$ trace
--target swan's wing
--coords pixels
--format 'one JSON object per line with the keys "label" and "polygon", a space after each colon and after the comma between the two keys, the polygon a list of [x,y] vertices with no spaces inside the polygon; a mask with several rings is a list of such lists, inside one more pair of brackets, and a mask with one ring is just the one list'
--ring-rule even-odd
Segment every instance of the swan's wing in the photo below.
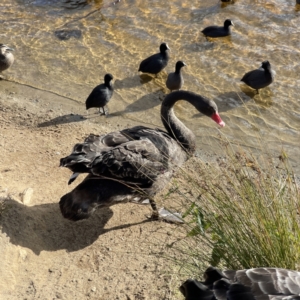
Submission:
{"label": "swan's wing", "polygon": [[206,287],[205,285],[198,281],[194,279],[188,279],[179,288],[181,292],[185,298],[185,300],[193,300],[197,299],[202,300],[215,300],[215,298],[213,292]]}
{"label": "swan's wing", "polygon": [[241,270],[230,270],[222,271],[210,266],[204,273],[205,281],[200,284],[189,279],[183,286],[184,292],[181,290],[184,295],[190,292],[199,293],[198,300],[205,299],[200,297],[208,294],[202,292],[207,291],[201,284],[202,284],[214,293],[214,300],[288,300],[300,300],[300,272],[278,268],[257,268]]}
{"label": "swan's wing", "polygon": [[74,172],[84,173],[88,173],[90,168],[90,164],[94,161],[95,157],[97,157],[103,153],[107,152],[113,147],[120,145],[127,142],[131,140],[131,138],[125,135],[118,131],[119,132],[112,132],[106,135],[100,135],[91,134],[85,139],[83,143],[78,143],[74,145],[73,149],[71,154],[64,158],[60,159],[60,166],[70,168]]}
{"label": "swan's wing", "polygon": [[152,141],[146,138],[141,138],[143,139],[130,141],[121,145],[114,147],[97,157],[92,164],[91,169],[92,174],[99,176],[105,176],[117,179],[142,183],[151,183],[158,175],[162,174],[168,170],[168,154],[160,151]]}
{"label": "swan's wing", "polygon": [[[250,287],[252,291],[255,296],[264,295],[300,295],[300,272],[285,269],[275,268],[252,268],[254,269],[242,270],[236,271],[235,277],[234,281]],[[227,271],[223,271],[226,275]]]}
{"label": "swan's wing", "polygon": [[[71,154],[60,160],[60,166],[68,167],[75,173],[91,173],[98,176],[104,176],[121,180],[131,181],[132,180],[137,183],[149,183],[160,174],[162,174],[168,170],[169,151],[170,145],[175,142],[163,131],[147,128],[142,126],[138,126],[117,132],[113,132],[102,136],[97,136],[92,134],[85,139],[84,143],[75,145]],[[175,149],[171,149],[172,155]],[[179,147],[177,144],[172,147]]]}

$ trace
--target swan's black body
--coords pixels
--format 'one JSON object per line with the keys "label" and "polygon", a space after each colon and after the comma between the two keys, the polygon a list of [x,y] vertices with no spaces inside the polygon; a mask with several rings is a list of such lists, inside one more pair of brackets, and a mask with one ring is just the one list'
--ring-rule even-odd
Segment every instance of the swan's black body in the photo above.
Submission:
{"label": "swan's black body", "polygon": [[149,57],[143,60],[140,64],[138,71],[145,73],[153,74],[157,74],[163,70],[167,65],[169,60],[169,51],[170,49],[166,43],[162,43],[160,46],[160,52]]}
{"label": "swan's black body", "polygon": [[[91,107],[99,108],[99,113],[104,115],[108,113],[106,112],[105,107],[111,98],[113,94],[113,87],[111,81],[113,80],[113,76],[109,73],[104,76],[104,83],[99,85],[94,88],[86,100],[86,109],[93,108]],[[100,108],[102,108],[102,112],[101,113]]]}
{"label": "swan's black body", "polygon": [[172,91],[176,90],[180,90],[184,82],[183,76],[182,76],[181,72],[181,68],[187,65],[182,61],[177,61],[176,65],[175,66],[175,72],[169,73],[167,78],[166,85],[168,89]]}
{"label": "swan's black body", "polygon": [[230,26],[233,25],[232,21],[228,19],[226,19],[224,23],[224,26],[209,26],[202,30],[202,33],[207,37],[215,38],[219,37],[223,37],[231,35]]}
{"label": "swan's black body", "polygon": [[241,80],[242,81],[252,88],[257,90],[257,94],[259,92],[258,90],[262,88],[266,87],[272,83],[274,81],[275,73],[271,68],[269,61],[264,61],[259,69],[253,70],[249,72],[246,73]]}
{"label": "swan's black body", "polygon": [[92,134],[86,138],[84,142],[75,145],[71,154],[60,160],[60,166],[66,167],[74,172],[69,183],[76,179],[78,173],[86,173],[90,174],[83,182],[72,191],[61,198],[60,207],[63,215],[67,218],[74,220],[88,217],[97,206],[110,205],[120,202],[133,202],[140,203],[152,197],[165,186],[172,176],[177,167],[182,165],[195,151],[195,136],[175,115],[172,108],[177,101],[185,100],[191,103],[197,110],[210,117],[220,125],[225,125],[218,114],[216,105],[213,101],[191,92],[185,91],[177,91],[166,96],[161,107],[161,118],[167,132],[157,129],[138,126],[100,136]]}
{"label": "swan's black body", "polygon": [[183,283],[180,289],[186,300],[271,300],[300,300],[300,272],[285,269],[275,268],[257,268],[241,270],[237,270],[221,271],[213,267],[209,267],[204,274],[205,282],[200,282],[196,280],[190,279]]}

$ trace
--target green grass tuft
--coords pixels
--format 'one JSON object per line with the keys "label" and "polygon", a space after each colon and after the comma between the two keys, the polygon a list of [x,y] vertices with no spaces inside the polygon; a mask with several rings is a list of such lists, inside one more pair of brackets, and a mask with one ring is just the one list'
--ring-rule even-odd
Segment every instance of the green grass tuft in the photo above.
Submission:
{"label": "green grass tuft", "polygon": [[177,249],[176,261],[187,274],[192,275],[199,274],[209,265],[230,269],[236,269],[258,267],[278,267],[292,269],[300,269],[300,237],[299,214],[300,193],[293,173],[290,167],[285,153],[281,153],[276,162],[267,154],[256,159],[253,154],[240,150],[233,149],[232,145],[225,143],[223,145],[226,155],[213,163],[205,163],[197,158],[191,159],[173,184],[171,195],[176,198],[180,197],[182,203],[186,208],[184,215],[187,237],[172,246]]}

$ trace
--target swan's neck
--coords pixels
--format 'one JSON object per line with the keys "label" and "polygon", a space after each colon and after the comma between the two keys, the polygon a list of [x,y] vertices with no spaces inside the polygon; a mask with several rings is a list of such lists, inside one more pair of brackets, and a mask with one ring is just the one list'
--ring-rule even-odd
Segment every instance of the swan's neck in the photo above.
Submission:
{"label": "swan's neck", "polygon": [[162,104],[161,109],[161,118],[164,126],[168,132],[171,137],[181,144],[185,151],[192,153],[195,151],[195,136],[192,131],[185,126],[176,116],[174,112],[173,107],[177,101],[182,100],[186,100],[192,104],[192,99],[188,99],[185,95],[186,92],[182,91],[177,91],[167,95]]}

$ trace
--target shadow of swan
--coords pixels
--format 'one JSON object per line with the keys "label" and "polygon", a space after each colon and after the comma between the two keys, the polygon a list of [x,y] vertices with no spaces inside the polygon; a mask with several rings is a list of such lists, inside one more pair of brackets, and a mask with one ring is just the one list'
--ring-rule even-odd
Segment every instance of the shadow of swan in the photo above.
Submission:
{"label": "shadow of swan", "polygon": [[107,229],[103,229],[106,224],[113,215],[113,211],[109,207],[104,207],[100,209],[88,219],[75,222],[64,219],[61,214],[58,203],[53,203],[31,206],[26,206],[14,200],[7,200],[5,205],[6,209],[2,214],[0,220],[1,231],[9,237],[12,244],[17,245],[31,249],[35,254],[39,255],[41,251],[55,251],[63,249],[69,252],[77,251],[86,247],[92,244],[103,234],[112,230],[117,230],[148,222],[149,220],[141,221],[143,222],[122,225]]}

